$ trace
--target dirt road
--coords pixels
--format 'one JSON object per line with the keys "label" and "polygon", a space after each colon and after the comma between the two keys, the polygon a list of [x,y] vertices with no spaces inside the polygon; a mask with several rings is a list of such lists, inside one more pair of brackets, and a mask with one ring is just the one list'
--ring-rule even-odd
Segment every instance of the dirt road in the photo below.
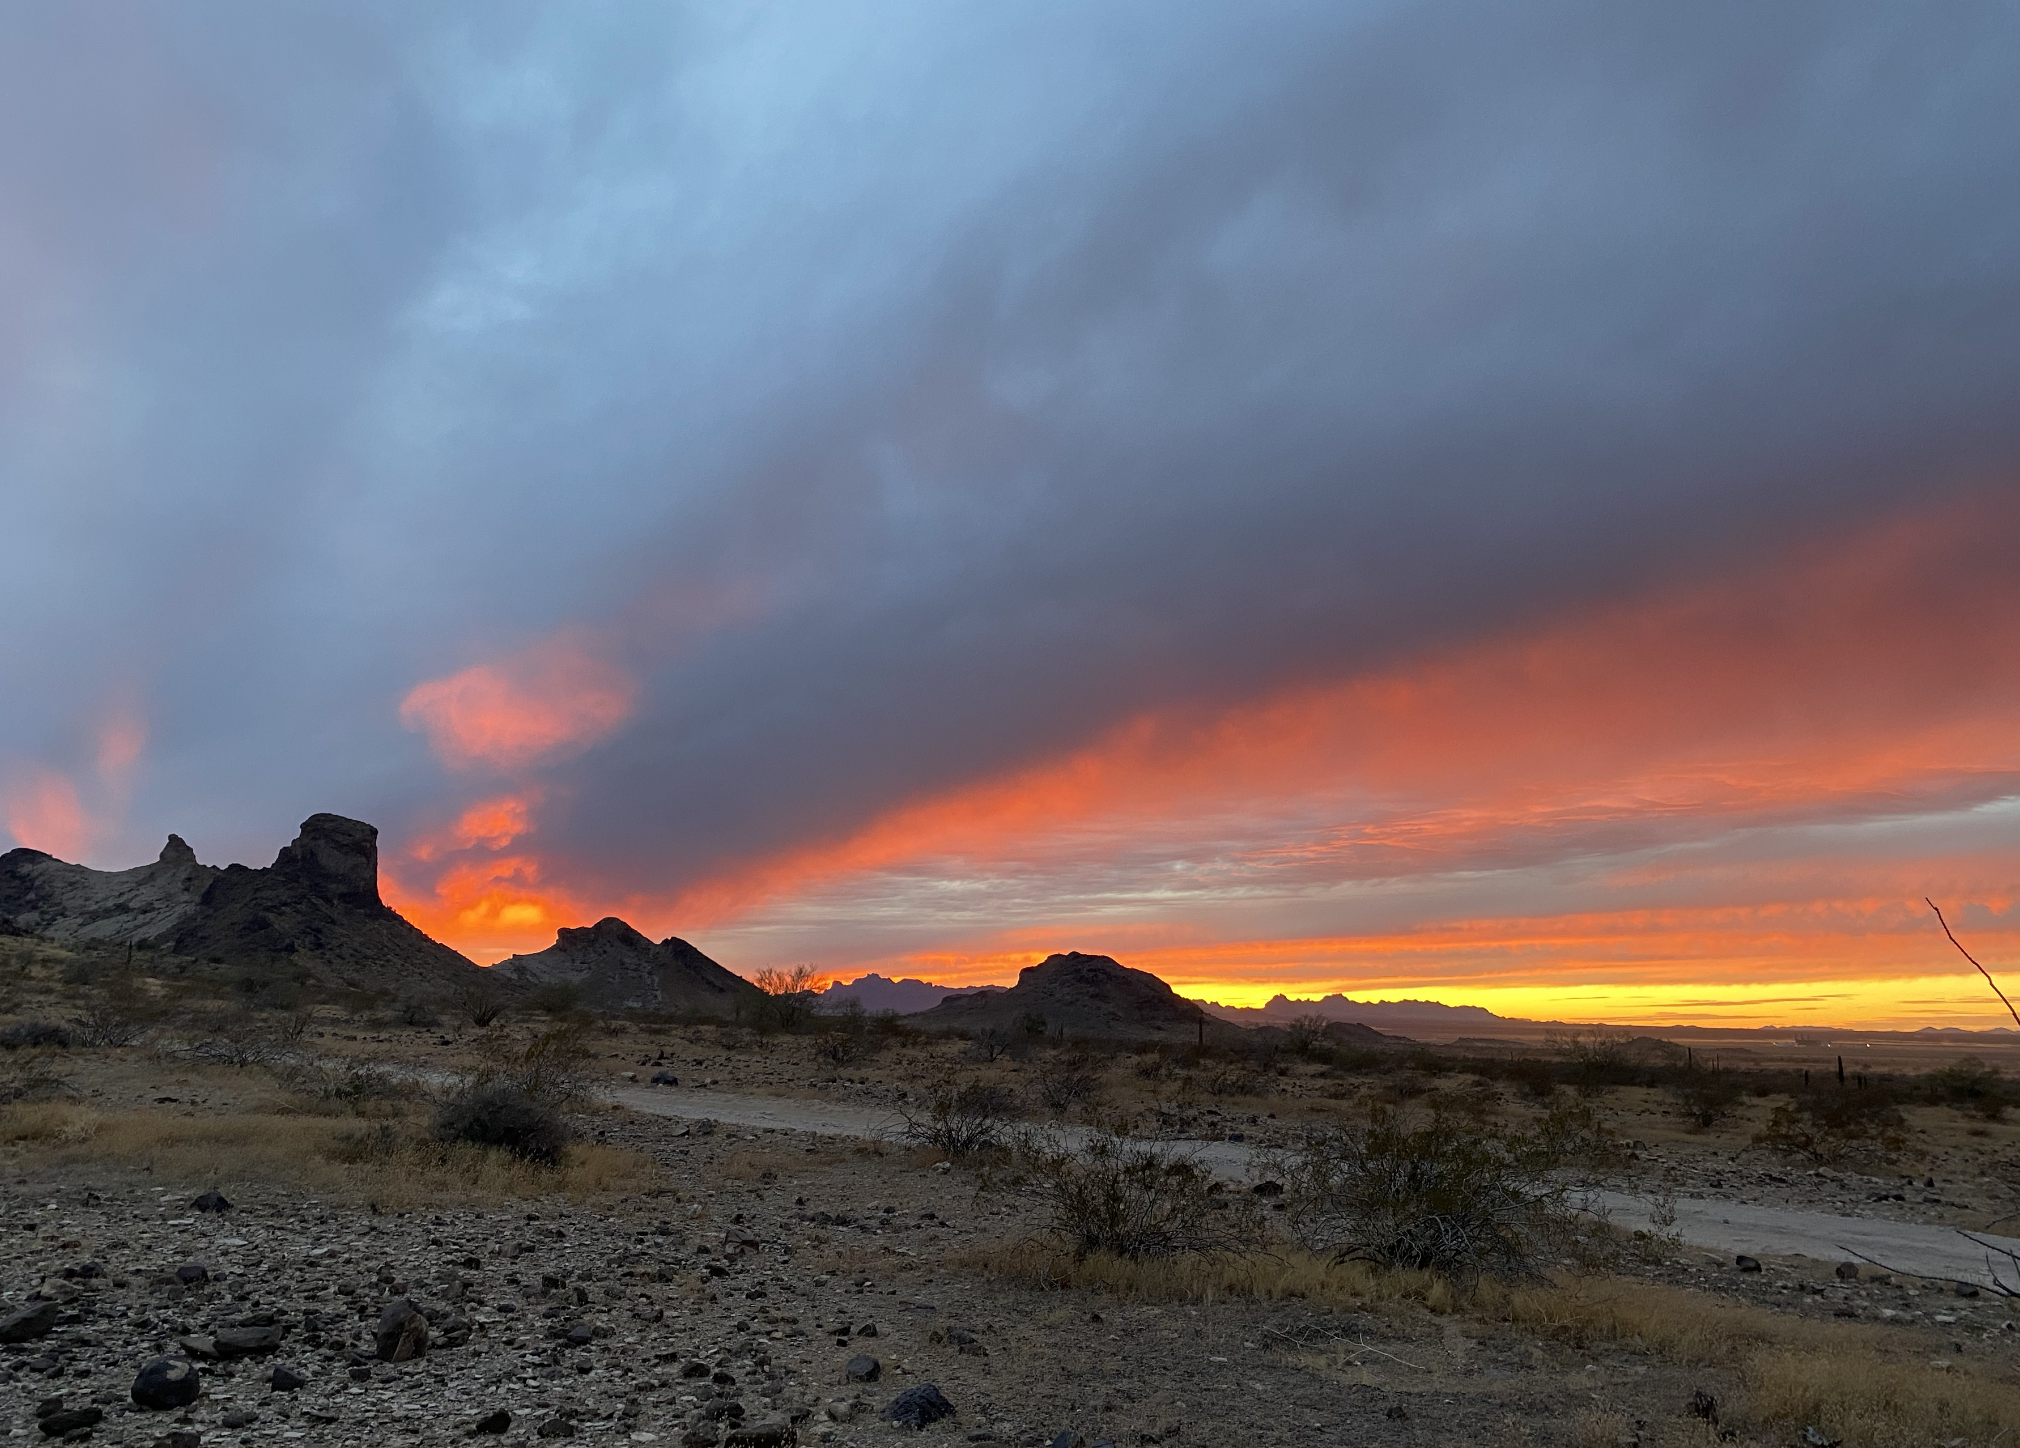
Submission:
{"label": "dirt road", "polygon": [[[1799,1256],[1839,1262],[1858,1255],[1911,1275],[1988,1285],[1995,1262],[2009,1284],[2020,1278],[2011,1265],[1954,1230],[1936,1226],[1751,1205],[1717,1199],[1676,1198],[1676,1230],[1685,1243],[1711,1251],[1760,1257]],[[610,1098],[640,1112],[679,1119],[709,1119],[733,1126],[881,1139],[896,1138],[905,1123],[894,1115],[826,1103],[680,1088],[639,1088],[614,1091]],[[1252,1157],[1249,1147],[1229,1142],[1171,1142],[1230,1178],[1246,1176]],[[1631,1229],[1649,1226],[1650,1203],[1644,1197],[1605,1191],[1594,1198],[1616,1225]],[[1984,1241],[2020,1254],[2020,1239],[1984,1235]]]}

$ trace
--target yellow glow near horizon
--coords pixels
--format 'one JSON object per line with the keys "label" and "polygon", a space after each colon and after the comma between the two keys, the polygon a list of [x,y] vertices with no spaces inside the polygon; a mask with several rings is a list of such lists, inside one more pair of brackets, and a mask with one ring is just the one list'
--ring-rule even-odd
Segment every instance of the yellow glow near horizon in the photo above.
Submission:
{"label": "yellow glow near horizon", "polygon": [[1183,996],[1230,1006],[1259,1007],[1280,993],[1302,1001],[1338,992],[1358,1001],[1428,1000],[1442,1004],[1482,1006],[1498,1015],[1534,1020],[1642,1025],[1764,1026],[1805,1025],[1915,1030],[1925,1026],[1983,1029],[2014,1026],[2012,1019],[1975,975],[1961,973],[1913,977],[1763,982],[1757,985],[1666,983],[1646,985],[1623,983],[1515,985],[1425,985],[1357,990],[1352,982],[1284,985],[1248,980],[1172,980]]}

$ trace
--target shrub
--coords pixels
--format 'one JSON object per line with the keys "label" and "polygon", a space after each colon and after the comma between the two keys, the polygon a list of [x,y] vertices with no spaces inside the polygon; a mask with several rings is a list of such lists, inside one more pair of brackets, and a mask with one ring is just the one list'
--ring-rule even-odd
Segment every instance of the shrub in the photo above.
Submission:
{"label": "shrub", "polygon": [[1999,1121],[2014,1098],[2013,1087],[1996,1067],[1990,1066],[1975,1056],[1964,1056],[1950,1065],[1928,1074],[1923,1080],[1923,1089],[1932,1101],[1974,1111],[1986,1120]]}
{"label": "shrub", "polygon": [[1883,1090],[1829,1088],[1799,1093],[1773,1111],[1766,1127],[1754,1137],[1755,1143],[1826,1166],[1852,1159],[1876,1160],[1892,1154],[1905,1146],[1904,1120],[1889,1096]]}
{"label": "shrub", "polygon": [[751,979],[762,993],[761,998],[747,1006],[751,1024],[761,1032],[799,1030],[813,1018],[818,1000],[818,975],[810,964],[788,967],[769,967],[756,972]]}
{"label": "shrub", "polygon": [[1031,1166],[1050,1202],[1053,1229],[1078,1259],[1096,1253],[1131,1259],[1158,1258],[1187,1253],[1227,1250],[1252,1242],[1261,1233],[1248,1201],[1234,1204],[1199,1162],[1129,1138],[1103,1134],[1075,1150],[1062,1146],[1030,1150]]}
{"label": "shrub", "polygon": [[1591,1141],[1591,1124],[1574,1113],[1556,1113],[1531,1133],[1486,1134],[1443,1109],[1415,1118],[1379,1109],[1366,1125],[1313,1137],[1272,1163],[1286,1190],[1288,1220],[1302,1245],[1342,1260],[1357,1259],[1472,1278],[1485,1274],[1513,1279],[1536,1278],[1543,1254],[1571,1236],[1573,1224],[1566,1186],[1557,1175]]}
{"label": "shrub", "polygon": [[1671,1085],[1671,1092],[1680,1112],[1698,1128],[1707,1130],[1729,1116],[1745,1093],[1745,1088],[1737,1073],[1721,1068],[1713,1067],[1688,1069]]}
{"label": "shrub", "polygon": [[434,1121],[434,1137],[443,1142],[460,1142],[500,1149],[517,1158],[547,1166],[559,1165],[570,1136],[569,1127],[556,1106],[514,1085],[497,1081],[468,1087],[440,1107]]}
{"label": "shrub", "polygon": [[473,1026],[483,1028],[493,1024],[503,1012],[502,1001],[487,983],[468,986],[458,993],[456,1000],[457,1011]]}
{"label": "shrub", "polygon": [[94,1047],[122,1047],[134,1044],[146,1031],[148,1022],[145,1016],[125,1003],[108,996],[92,1002],[71,1022],[79,1044]]}
{"label": "shrub", "polygon": [[1063,1114],[1079,1103],[1095,1099],[1100,1092],[1103,1077],[1093,1063],[1082,1058],[1059,1063],[1044,1076],[1039,1085],[1039,1096],[1045,1107],[1055,1114]]}
{"label": "shrub", "polygon": [[938,1089],[929,1096],[923,1108],[905,1110],[904,1139],[937,1150],[950,1157],[964,1157],[999,1147],[1012,1105],[1008,1091],[999,1086],[973,1081]]}
{"label": "shrub", "polygon": [[0,1030],[0,1049],[12,1050],[41,1048],[68,1049],[74,1044],[75,1037],[71,1029],[59,1023],[46,1021],[30,1021],[18,1023]]}
{"label": "shrub", "polygon": [[396,1003],[393,1013],[395,1021],[402,1026],[422,1028],[440,1027],[441,1019],[430,1004],[420,998],[409,998]]}

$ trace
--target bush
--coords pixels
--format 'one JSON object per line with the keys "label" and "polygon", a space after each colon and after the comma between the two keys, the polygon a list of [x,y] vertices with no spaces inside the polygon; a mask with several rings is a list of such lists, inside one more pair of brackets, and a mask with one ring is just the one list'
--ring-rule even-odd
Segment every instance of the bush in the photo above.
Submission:
{"label": "bush", "polygon": [[1828,1088],[1797,1094],[1773,1111],[1767,1126],[1753,1138],[1755,1143],[1826,1166],[1853,1159],[1880,1160],[1905,1146],[1905,1121],[1887,1093],[1877,1090]]}
{"label": "bush", "polygon": [[122,1047],[134,1044],[145,1033],[148,1023],[144,1017],[129,1007],[109,998],[93,1001],[72,1023],[79,1044],[95,1047]]}
{"label": "bush", "polygon": [[430,1004],[418,998],[409,998],[396,1003],[393,1013],[395,1021],[400,1025],[419,1028],[433,1028],[441,1026],[441,1019]]}
{"label": "bush", "polygon": [[493,1024],[502,1013],[503,1007],[499,996],[486,983],[468,986],[456,996],[456,1009],[472,1026],[483,1028]]}
{"label": "bush", "polygon": [[1082,1059],[1060,1062],[1042,1078],[1039,1087],[1039,1096],[1045,1107],[1055,1114],[1064,1114],[1078,1103],[1094,1100],[1099,1094],[1104,1077],[1092,1062]]}
{"label": "bush", "polygon": [[1933,1102],[1974,1111],[1986,1120],[2002,1120],[2006,1107],[2014,1102],[2014,1089],[1997,1068],[1988,1065],[1975,1056],[1965,1056],[1948,1066],[1928,1074],[1923,1081],[1923,1090]]}
{"label": "bush", "polygon": [[1681,1113],[1699,1129],[1708,1129],[1729,1116],[1745,1093],[1745,1087],[1735,1072],[1714,1067],[1692,1069],[1683,1073],[1671,1086],[1671,1093]]}
{"label": "bush", "polygon": [[1003,1087],[977,1082],[969,1082],[956,1086],[943,1087],[930,1095],[923,1109],[904,1111],[906,1123],[903,1135],[906,1140],[941,1151],[948,1157],[963,1157],[995,1149],[1000,1145],[1012,1105],[1009,1094]]}
{"label": "bush", "polygon": [[498,1081],[469,1087],[439,1107],[434,1123],[434,1135],[439,1141],[467,1143],[499,1149],[521,1159],[547,1166],[559,1165],[571,1132],[557,1107],[516,1086]]}
{"label": "bush", "polygon": [[1102,1134],[1077,1151],[1061,1147],[1031,1151],[1031,1165],[1050,1200],[1053,1228],[1078,1259],[1095,1252],[1130,1259],[1167,1257],[1185,1253],[1227,1250],[1253,1244],[1262,1231],[1247,1200],[1235,1205],[1198,1162],[1125,1137]]}
{"label": "bush", "polygon": [[74,1036],[71,1029],[59,1023],[44,1021],[31,1021],[18,1023],[0,1030],[0,1049],[12,1050],[41,1048],[68,1049],[74,1044]]}
{"label": "bush", "polygon": [[1485,1274],[1514,1279],[1539,1277],[1538,1263],[1573,1234],[1573,1216],[1559,1172],[1591,1142],[1590,1122],[1558,1112],[1531,1133],[1487,1134],[1441,1109],[1426,1116],[1408,1119],[1397,1113],[1378,1110],[1366,1125],[1315,1137],[1273,1162],[1284,1186],[1289,1223],[1302,1245],[1340,1260],[1357,1259],[1472,1278]]}

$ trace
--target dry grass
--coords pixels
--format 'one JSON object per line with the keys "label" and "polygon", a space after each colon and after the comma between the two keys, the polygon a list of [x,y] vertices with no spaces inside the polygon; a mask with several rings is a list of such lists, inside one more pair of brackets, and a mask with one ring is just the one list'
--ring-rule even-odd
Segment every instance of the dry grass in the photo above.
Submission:
{"label": "dry grass", "polygon": [[572,1145],[560,1167],[541,1168],[494,1149],[433,1142],[413,1118],[373,1121],[258,1109],[240,1114],[183,1116],[151,1111],[106,1111],[70,1104],[19,1104],[0,1112],[0,1141],[15,1163],[44,1169],[91,1164],[148,1170],[159,1178],[225,1190],[280,1185],[339,1200],[371,1201],[391,1211],[560,1194],[574,1200],[650,1189],[658,1184],[658,1166],[640,1154],[594,1145]]}
{"label": "dry grass", "polygon": [[1139,1261],[1092,1255],[1080,1259],[1042,1243],[1028,1242],[967,1257],[966,1266],[1042,1289],[1097,1288],[1144,1300],[1207,1303],[1220,1299],[1296,1300],[1354,1309],[1409,1304],[1513,1325],[1573,1346],[1627,1348],[1686,1364],[1732,1369],[1746,1386],[1745,1401],[1726,1408],[1727,1425],[1758,1428],[1785,1440],[1813,1424],[1852,1448],[1918,1448],[1954,1440],[1973,1445],[2020,1439],[2020,1386],[2000,1378],[1992,1364],[1978,1360],[1933,1367],[1922,1342],[1895,1330],[1795,1317],[1662,1285],[1606,1278],[1567,1278],[1551,1286],[1512,1287],[1489,1280],[1464,1290],[1436,1274],[1389,1270],[1297,1252],[1202,1255]]}

